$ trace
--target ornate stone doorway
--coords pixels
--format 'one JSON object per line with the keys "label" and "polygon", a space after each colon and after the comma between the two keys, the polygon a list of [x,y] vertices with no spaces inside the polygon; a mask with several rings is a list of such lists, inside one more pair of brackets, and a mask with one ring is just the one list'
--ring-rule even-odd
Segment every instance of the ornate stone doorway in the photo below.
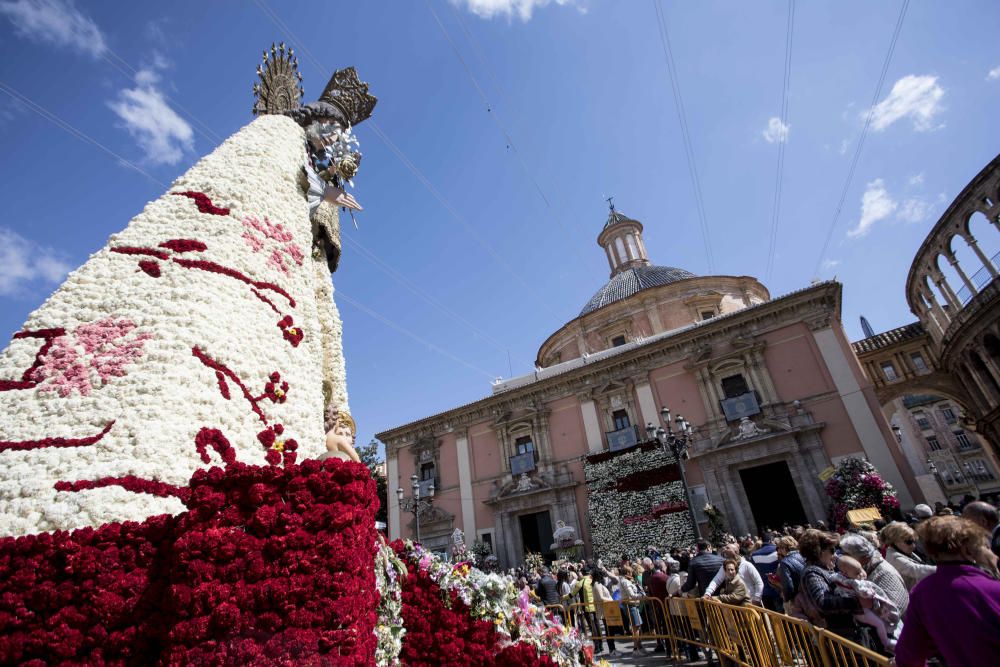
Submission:
{"label": "ornate stone doorway", "polygon": [[739,475],[749,502],[754,522],[760,531],[780,529],[781,525],[802,525],[807,521],[804,509],[787,463],[783,460],[772,463],[741,469]]}
{"label": "ornate stone doorway", "polygon": [[523,514],[518,517],[524,552],[541,553],[547,560],[555,557],[550,548],[553,541],[553,533],[550,512],[546,509],[545,511]]}

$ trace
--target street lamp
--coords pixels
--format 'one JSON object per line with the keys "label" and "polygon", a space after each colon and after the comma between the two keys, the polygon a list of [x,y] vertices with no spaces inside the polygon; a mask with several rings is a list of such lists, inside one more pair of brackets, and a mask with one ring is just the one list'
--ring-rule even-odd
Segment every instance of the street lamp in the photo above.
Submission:
{"label": "street lamp", "polygon": [[420,487],[420,483],[417,474],[412,474],[411,479],[412,497],[408,498],[404,498],[404,492],[401,486],[397,488],[396,493],[400,508],[404,511],[413,513],[415,521],[415,531],[416,541],[420,543],[420,515],[431,509],[434,497],[435,488],[432,482],[429,486],[427,498],[421,498]]}
{"label": "street lamp", "polygon": [[981,496],[981,491],[977,482],[977,479],[980,473],[978,471],[970,462],[965,462],[963,466],[966,478],[975,490],[977,499]]}
{"label": "street lamp", "polygon": [[646,425],[646,433],[650,440],[656,439],[665,453],[672,453],[676,460],[680,473],[684,494],[693,530],[696,540],[699,536],[698,524],[692,503],[683,461],[688,458],[688,450],[691,443],[693,428],[679,413],[672,422],[670,410],[665,405],[659,413],[666,428],[662,426],[658,427],[651,423]]}
{"label": "street lamp", "polygon": [[949,502],[950,498],[946,488],[943,483],[937,467],[934,461],[929,457],[926,462],[928,471],[933,475],[945,499],[946,504]]}

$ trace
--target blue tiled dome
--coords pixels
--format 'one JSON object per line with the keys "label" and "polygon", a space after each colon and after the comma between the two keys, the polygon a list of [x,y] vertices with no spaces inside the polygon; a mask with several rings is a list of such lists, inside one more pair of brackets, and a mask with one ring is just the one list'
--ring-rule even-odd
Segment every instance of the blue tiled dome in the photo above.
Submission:
{"label": "blue tiled dome", "polygon": [[672,267],[645,265],[627,269],[616,274],[590,299],[581,311],[579,317],[588,314],[612,303],[628,298],[643,290],[664,285],[681,280],[696,277],[695,275],[683,269]]}

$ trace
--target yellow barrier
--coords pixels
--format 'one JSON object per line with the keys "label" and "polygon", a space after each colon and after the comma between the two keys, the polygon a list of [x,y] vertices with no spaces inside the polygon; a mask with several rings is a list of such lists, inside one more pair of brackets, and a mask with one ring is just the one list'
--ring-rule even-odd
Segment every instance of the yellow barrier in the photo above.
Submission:
{"label": "yellow barrier", "polygon": [[835,634],[823,629],[817,629],[820,647],[826,661],[826,667],[883,667],[889,664],[888,659]]}
{"label": "yellow barrier", "polygon": [[[890,659],[825,630],[816,628],[806,621],[751,605],[733,606],[710,599],[684,598],[673,597],[664,601],[646,596],[639,601],[642,618],[639,640],[656,640],[664,643],[672,657],[680,657],[683,644],[716,652],[731,663],[745,667],[889,667]],[[627,607],[616,601],[607,603],[604,613],[607,625],[596,622],[599,614],[587,615],[584,603],[575,603],[567,606],[549,605],[552,611],[568,615],[568,623],[578,628],[596,644],[604,642],[621,642],[619,649],[630,650],[636,637],[626,631],[624,622],[628,617]]]}

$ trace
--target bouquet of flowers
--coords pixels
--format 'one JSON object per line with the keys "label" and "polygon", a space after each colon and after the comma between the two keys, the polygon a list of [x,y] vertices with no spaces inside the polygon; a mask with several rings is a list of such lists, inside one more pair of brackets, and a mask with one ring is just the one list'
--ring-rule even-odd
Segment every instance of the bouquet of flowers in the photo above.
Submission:
{"label": "bouquet of flowers", "polygon": [[835,472],[826,483],[825,491],[833,502],[830,511],[830,523],[840,532],[847,528],[847,514],[849,510],[871,507],[876,507],[884,514],[892,515],[898,512],[900,505],[894,488],[882,478],[873,465],[866,460],[858,458],[845,458],[837,467]]}

